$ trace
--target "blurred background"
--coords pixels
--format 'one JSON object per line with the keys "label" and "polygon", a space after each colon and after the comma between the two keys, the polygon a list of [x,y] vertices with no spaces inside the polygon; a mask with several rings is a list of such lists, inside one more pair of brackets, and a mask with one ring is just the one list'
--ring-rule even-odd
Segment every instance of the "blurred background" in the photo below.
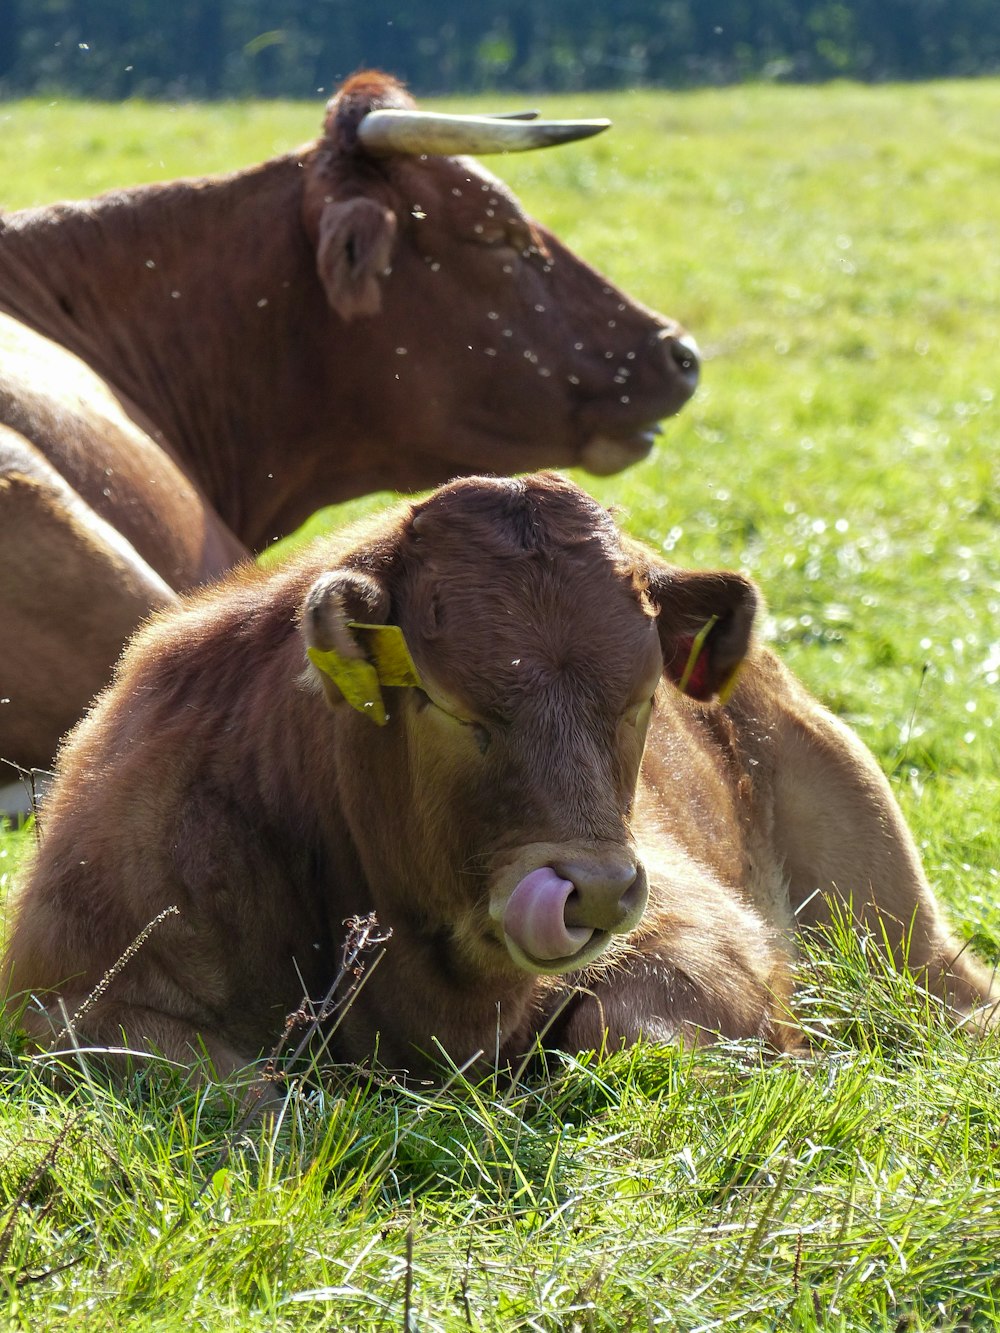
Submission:
{"label": "blurred background", "polygon": [[568,91],[645,86],[689,87],[742,81],[911,80],[981,74],[1000,71],[1000,3],[996,0],[541,0],[513,0],[501,7],[472,4],[464,0],[190,0],[0,0],[0,95],[65,93],[103,99],[126,98],[306,97],[325,91],[362,65],[388,68],[422,94],[501,89]]}

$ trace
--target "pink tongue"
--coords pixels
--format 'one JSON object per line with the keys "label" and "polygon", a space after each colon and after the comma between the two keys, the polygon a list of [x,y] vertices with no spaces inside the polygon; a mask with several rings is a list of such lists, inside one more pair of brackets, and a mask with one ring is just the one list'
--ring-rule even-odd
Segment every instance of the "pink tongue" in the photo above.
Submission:
{"label": "pink tongue", "polygon": [[503,926],[508,936],[527,954],[541,960],[571,957],[588,943],[594,932],[588,928],[567,927],[564,917],[566,902],[576,889],[572,883],[559,877],[552,868],[546,866],[532,871],[518,883],[507,902],[503,916]]}

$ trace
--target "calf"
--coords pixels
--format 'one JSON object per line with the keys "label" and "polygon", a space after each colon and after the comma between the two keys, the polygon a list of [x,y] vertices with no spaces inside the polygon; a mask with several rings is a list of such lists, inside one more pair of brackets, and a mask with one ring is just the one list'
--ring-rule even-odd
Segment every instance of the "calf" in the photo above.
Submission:
{"label": "calf", "polygon": [[[335,972],[348,917],[374,912],[392,933],[385,959],[371,974],[332,1039],[333,1056],[425,1073],[438,1043],[455,1060],[517,1058],[551,1020],[550,1041],[572,1050],[636,1042],[758,1037],[779,1048],[799,1042],[789,1011],[795,920],[822,924],[839,901],[914,969],[927,987],[961,1014],[993,1001],[991,978],[947,933],[890,789],[867,750],[751,638],[758,593],[743,576],[672,569],[621,535],[606,512],[570,482],[548,474],[523,480],[459,480],[345,538],[320,543],[275,573],[251,567],[157,618],[134,639],[110,687],[64,748],[38,855],[23,887],[5,965],[10,1004],[28,996],[23,1024],[43,1044],[74,1014],[80,1037],[109,1046],[127,1040],[189,1064],[203,1051],[222,1075],[268,1050],[303,994],[323,996]],[[129,948],[155,918],[161,920],[137,952]]]}

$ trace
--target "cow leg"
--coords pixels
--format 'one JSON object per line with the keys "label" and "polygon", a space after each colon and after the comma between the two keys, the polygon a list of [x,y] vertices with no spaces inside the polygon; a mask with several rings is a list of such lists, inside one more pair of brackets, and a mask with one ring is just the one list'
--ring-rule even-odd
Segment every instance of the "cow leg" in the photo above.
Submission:
{"label": "cow leg", "polygon": [[[35,1048],[64,1053],[68,1060],[77,1048],[112,1073],[124,1073],[129,1066],[135,1067],[143,1052],[154,1054],[186,1070],[195,1067],[195,1082],[205,1079],[225,1080],[252,1063],[252,1057],[242,1054],[220,1038],[175,1017],[143,1006],[99,1000],[88,1007],[88,997],[81,993],[64,993],[58,1013],[29,1003],[20,1018],[20,1025]],[[81,1015],[72,1021],[72,1037],[68,1031],[67,1016]]]}
{"label": "cow leg", "polygon": [[992,972],[980,964],[950,933],[921,866],[918,851],[887,781],[871,753],[846,726],[811,699],[790,676],[778,694],[779,717],[772,734],[776,758],[774,777],[774,843],[787,879],[790,904],[800,926],[829,926],[834,913],[852,912],[854,920],[880,944],[886,945],[897,966],[905,965],[962,1016],[1000,1001]]}
{"label": "cow leg", "polygon": [[666,878],[651,878],[651,908],[640,936],[634,938],[607,964],[598,963],[578,980],[580,990],[567,1006],[565,1018],[554,1022],[555,1043],[564,1050],[578,1050],[625,1047],[641,1039],[663,1043],[703,1044],[719,1039],[761,1038],[778,1051],[800,1048],[803,1039],[791,1015],[792,974],[787,953],[758,915],[740,904],[736,892],[704,876],[691,863],[682,878],[674,871]]}
{"label": "cow leg", "polygon": [[127,638],[149,612],[176,602],[176,594],[116,530],[90,508],[38,451],[14,431],[0,425],[0,622],[3,626],[4,648],[0,660],[0,758],[23,769],[49,767],[61,736],[81,717],[95,694],[109,681],[113,666]]}

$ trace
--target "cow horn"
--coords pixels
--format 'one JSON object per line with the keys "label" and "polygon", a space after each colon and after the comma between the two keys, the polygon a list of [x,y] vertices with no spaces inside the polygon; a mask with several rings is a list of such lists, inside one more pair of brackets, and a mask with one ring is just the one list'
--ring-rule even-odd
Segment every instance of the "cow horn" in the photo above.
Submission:
{"label": "cow horn", "polygon": [[378,109],[368,113],[358,124],[357,136],[363,148],[373,156],[433,154],[440,155],[502,153],[552,146],[592,136],[608,128],[611,122],[605,119],[547,121],[439,113],[399,109]]}
{"label": "cow horn", "polygon": [[487,113],[487,118],[492,120],[497,119],[505,120],[534,121],[538,119],[540,113],[534,109],[526,109],[526,110],[515,112],[491,113]]}

